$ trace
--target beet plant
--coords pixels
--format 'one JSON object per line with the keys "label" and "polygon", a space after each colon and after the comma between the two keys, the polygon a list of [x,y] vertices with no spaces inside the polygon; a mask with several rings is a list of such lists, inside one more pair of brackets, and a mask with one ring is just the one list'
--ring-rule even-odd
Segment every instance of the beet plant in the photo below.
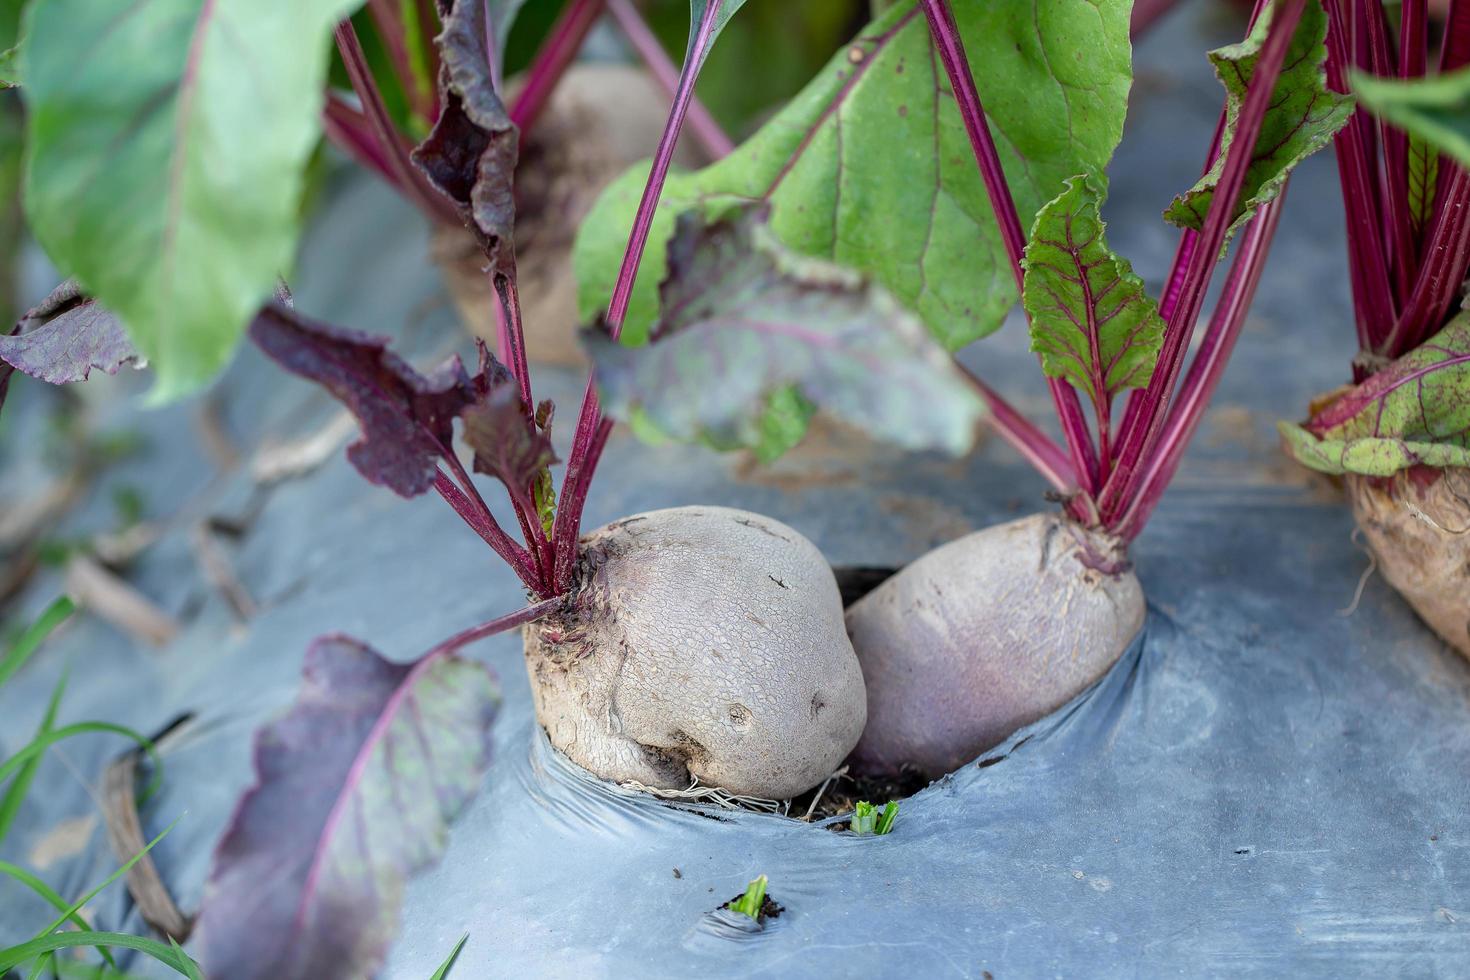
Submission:
{"label": "beet plant", "polygon": [[[456,357],[427,371],[411,366],[380,337],[325,323],[299,312],[277,277],[289,264],[309,134],[332,103],[322,93],[327,35],[334,34],[368,122],[381,102],[342,21],[355,4],[317,2],[259,17],[241,0],[147,0],[117,12],[67,0],[32,0],[16,61],[28,122],[27,211],[38,238],[70,281],[22,321],[0,349],[6,368],[60,383],[146,361],[157,371],[156,401],[198,387],[225,361],[240,330],[281,367],[319,384],[354,413],[363,431],[346,456],[365,478],[406,497],[436,492],[521,580],[529,605],[458,633],[403,664],[346,635],[324,635],[309,648],[297,702],[254,736],[255,783],[241,799],[216,851],[193,937],[208,975],[276,978],[368,975],[382,962],[407,875],[439,854],[448,822],[476,790],[487,765],[497,686],[483,666],[458,654],[467,643],[522,626],[537,715],[554,746],[599,776],[640,787],[686,791],[695,782],[747,797],[787,798],[828,778],[860,738],[868,699],[831,568],[798,531],[760,515],[716,507],[687,507],[630,516],[583,536],[581,518],[612,424],[589,377],[559,480],[552,402],[534,398],[518,292],[513,185],[519,130],[501,98],[498,44],[516,3],[446,0],[424,9],[439,25],[432,127],[411,150],[379,119],[373,134],[397,174],[473,235],[501,322],[498,357],[481,342],[473,370]],[[764,209],[732,207],[689,215],[657,250],[672,276],[652,336],[705,340],[708,365],[740,361],[744,377],[683,365],[666,379],[682,386],[693,430],[721,446],[765,440],[789,405],[816,406],[903,446],[961,453],[970,446],[984,404],[943,349],[884,287],[849,269],[792,251],[770,229]],[[638,214],[625,228],[617,290],[599,320],[603,344],[616,341],[700,66],[740,0],[693,0],[688,48]],[[510,531],[483,497],[471,471],[501,483]],[[279,58],[292,66],[259,88],[255,69]],[[154,55],[143,72],[133,64],[142,48]],[[546,45],[570,43],[565,24]]]}
{"label": "beet plant", "polygon": [[[1176,469],[1235,343],[1264,265],[1290,170],[1347,122],[1352,100],[1327,88],[1324,75],[1326,16],[1317,0],[1287,0],[1258,6],[1248,38],[1209,54],[1227,99],[1199,181],[1174,199],[1165,218],[1184,229],[1159,301],[1105,239],[1106,166],[1121,135],[1131,75],[1128,3],[1051,0],[1037,4],[961,4],[926,0],[891,5],[772,121],[728,156],[702,171],[668,176],[659,208],[637,191],[649,169],[639,166],[610,188],[585,224],[575,249],[586,313],[610,295],[627,310],[626,335],[648,343],[637,349],[592,336],[598,383],[613,410],[663,438],[717,435],[770,453],[794,441],[815,408],[773,368],[766,321],[758,306],[714,337],[666,328],[695,298],[705,270],[676,260],[680,240],[705,216],[735,212],[767,214],[762,233],[743,246],[754,256],[775,245],[873,279],[951,352],[991,332],[1019,297],[1062,428],[1060,446],[978,378],[970,378],[996,430],[1052,484],[1065,506],[953,541],[909,565],[847,610],[847,625],[868,686],[868,719],[854,761],[871,772],[893,773],[909,765],[933,776],[953,769],[1086,688],[1116,661],[1143,626],[1146,603],[1128,554]],[[632,289],[613,255],[629,215],[670,241],[670,263],[647,271]],[[1184,370],[1212,274],[1233,238],[1236,255],[1193,358]],[[749,381],[751,363],[762,365],[764,401],[725,399],[724,386]],[[906,423],[916,433],[932,422],[922,408]],[[712,394],[697,402],[688,396],[694,379]]]}
{"label": "beet plant", "polygon": [[1394,17],[1381,3],[1327,4],[1332,23],[1328,69],[1334,88],[1354,91],[1360,100],[1350,125],[1335,137],[1344,204],[1358,352],[1352,363],[1352,383],[1318,399],[1307,422],[1280,426],[1287,451],[1306,466],[1342,478],[1358,525],[1386,579],[1446,642],[1470,657],[1470,407],[1470,314],[1464,306],[1464,285],[1470,270],[1470,67],[1470,3],[1451,2],[1440,25],[1432,24],[1427,3],[1405,0]]}

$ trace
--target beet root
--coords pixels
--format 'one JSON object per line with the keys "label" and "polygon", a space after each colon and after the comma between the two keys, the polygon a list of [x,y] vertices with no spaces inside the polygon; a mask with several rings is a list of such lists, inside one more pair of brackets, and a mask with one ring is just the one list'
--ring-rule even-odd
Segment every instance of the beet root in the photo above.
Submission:
{"label": "beet root", "polygon": [[1389,479],[1348,475],[1346,483],[1354,514],[1386,580],[1408,601],[1425,623],[1460,653],[1470,658],[1470,469],[1451,467],[1426,481],[1402,472]]}
{"label": "beet root", "polygon": [[[848,609],[847,626],[864,673],[868,696],[868,723],[852,759],[857,769],[887,775],[912,765],[931,778],[959,768],[1015,731],[1067,702],[1100,677],[1122,654],[1142,627],[1146,606],[1139,581],[1123,564],[1117,543],[1054,515],[1035,515],[962,537],[919,558]],[[1114,572],[1101,571],[1109,562],[1126,569]]]}
{"label": "beet root", "polygon": [[598,777],[666,789],[686,789],[692,778],[739,795],[783,800],[829,777],[856,743],[867,716],[862,674],[843,625],[842,605],[831,568],[814,545],[788,526],[756,514],[719,507],[685,507],[651,512],[610,524],[583,538],[577,590],[567,612],[526,626],[523,638],[537,716],[554,746]]}

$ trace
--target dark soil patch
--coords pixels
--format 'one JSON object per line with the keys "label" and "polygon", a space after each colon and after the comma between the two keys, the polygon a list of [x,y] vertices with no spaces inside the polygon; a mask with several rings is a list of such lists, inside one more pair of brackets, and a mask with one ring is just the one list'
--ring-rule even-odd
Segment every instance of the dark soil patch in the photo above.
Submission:
{"label": "dark soil patch", "polygon": [[[816,798],[821,787],[817,787],[792,799],[789,814],[794,817],[817,821],[853,811],[858,802],[865,801],[881,807],[891,800],[903,800],[929,785],[930,780],[915,771],[905,770],[896,777],[874,777],[844,773],[832,780],[821,794],[820,798]],[[845,822],[828,826],[833,830],[847,830],[849,825]],[[811,814],[809,818],[804,817],[810,808]],[[815,797],[817,806],[811,808]]]}

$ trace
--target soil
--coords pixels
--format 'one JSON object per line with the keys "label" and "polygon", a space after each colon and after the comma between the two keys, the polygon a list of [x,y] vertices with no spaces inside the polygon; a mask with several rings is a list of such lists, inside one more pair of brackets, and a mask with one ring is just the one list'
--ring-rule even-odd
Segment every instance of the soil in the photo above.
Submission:
{"label": "soil", "polygon": [[[858,802],[866,801],[880,807],[892,800],[902,801],[928,786],[930,781],[915,769],[904,767],[896,777],[872,777],[843,772],[831,780],[824,790],[820,786],[791,800],[789,813],[792,817],[813,822],[852,812]],[[850,829],[847,821],[826,826],[828,830],[841,831]],[[899,820],[903,819],[901,806]]]}

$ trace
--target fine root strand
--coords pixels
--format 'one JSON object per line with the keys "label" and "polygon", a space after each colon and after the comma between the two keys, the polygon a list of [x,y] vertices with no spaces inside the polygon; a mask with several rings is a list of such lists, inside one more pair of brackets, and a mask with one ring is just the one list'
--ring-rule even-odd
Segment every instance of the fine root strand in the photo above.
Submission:
{"label": "fine root strand", "polygon": [[809,822],[820,800],[826,791],[833,782],[847,773],[849,766],[843,765],[825,779],[814,796],[806,812],[801,819],[804,822]]}
{"label": "fine root strand", "polygon": [[1351,603],[1346,607],[1337,611],[1337,615],[1345,618],[1353,616],[1360,603],[1368,582],[1378,567],[1376,556],[1371,549],[1364,546],[1361,542],[1361,529],[1355,527],[1350,536],[1350,540],[1356,548],[1365,553],[1369,559],[1369,565],[1360,576]]}
{"label": "fine root strand", "polygon": [[721,788],[701,785],[695,776],[686,789],[668,789],[653,787],[631,780],[619,783],[622,788],[639,791],[663,799],[712,804],[725,809],[784,814],[789,811],[789,801],[784,801],[733,794]]}
{"label": "fine root strand", "polygon": [[1459,529],[1448,528],[1442,525],[1414,503],[1408,495],[1402,495],[1401,499],[1404,505],[1415,518],[1434,528],[1443,534],[1456,537],[1470,534],[1470,526]]}

